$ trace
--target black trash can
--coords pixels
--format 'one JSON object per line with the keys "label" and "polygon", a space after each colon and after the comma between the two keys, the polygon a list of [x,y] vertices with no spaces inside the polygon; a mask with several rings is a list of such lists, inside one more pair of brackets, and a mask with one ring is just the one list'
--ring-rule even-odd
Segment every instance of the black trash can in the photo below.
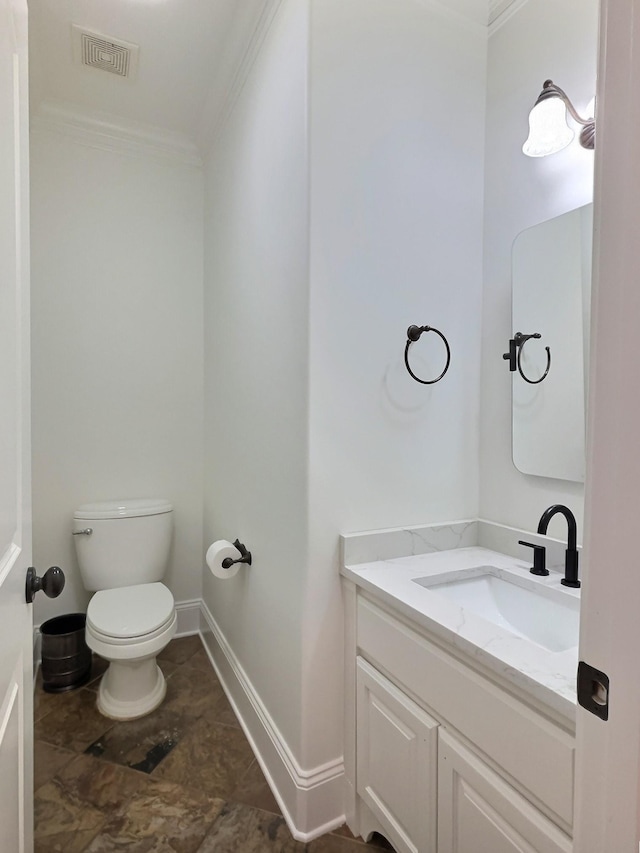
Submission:
{"label": "black trash can", "polygon": [[43,690],[53,693],[69,691],[85,684],[90,679],[92,656],[85,640],[85,631],[86,615],[82,613],[75,613],[52,618],[41,625],[42,644],[41,659]]}

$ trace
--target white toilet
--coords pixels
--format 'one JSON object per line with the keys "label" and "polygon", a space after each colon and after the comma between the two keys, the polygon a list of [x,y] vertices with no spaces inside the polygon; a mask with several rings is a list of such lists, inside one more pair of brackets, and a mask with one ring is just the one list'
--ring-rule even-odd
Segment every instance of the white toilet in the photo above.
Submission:
{"label": "white toilet", "polygon": [[86,640],[88,647],[111,663],[100,683],[97,702],[98,709],[106,716],[118,720],[134,719],[153,711],[163,701],[166,691],[165,679],[155,659],[174,636],[177,622],[174,599],[169,589],[160,582],[165,570],[171,544],[173,507],[164,499],[134,499],[120,501],[99,502],[82,505],[75,511],[73,532],[82,580],[86,589],[95,592],[89,603],[86,624]]}

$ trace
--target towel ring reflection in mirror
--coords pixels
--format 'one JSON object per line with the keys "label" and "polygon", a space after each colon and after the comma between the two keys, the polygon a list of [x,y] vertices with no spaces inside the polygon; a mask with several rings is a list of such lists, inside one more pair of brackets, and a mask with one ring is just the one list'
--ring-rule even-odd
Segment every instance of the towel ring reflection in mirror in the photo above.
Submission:
{"label": "towel ring reflection in mirror", "polygon": [[549,372],[551,364],[551,355],[549,346],[545,347],[547,355],[547,362],[545,371],[539,379],[534,380],[527,377],[523,370],[521,362],[522,352],[526,343],[529,339],[541,339],[541,333],[525,334],[517,332],[509,342],[509,351],[503,354],[503,359],[509,360],[509,368],[512,373],[517,370],[524,381],[531,385],[539,384],[546,378]]}
{"label": "towel ring reflection in mirror", "polygon": [[[404,357],[406,369],[414,380],[422,384],[428,385],[436,383],[441,380],[449,369],[451,356],[449,344],[445,336],[436,328],[428,326],[421,326],[411,325],[407,331],[407,340],[405,348]],[[418,340],[423,332],[433,332],[441,338],[444,344],[446,351],[446,362],[443,370],[435,379],[429,380],[422,379],[415,375],[410,366],[408,355],[410,345]]]}

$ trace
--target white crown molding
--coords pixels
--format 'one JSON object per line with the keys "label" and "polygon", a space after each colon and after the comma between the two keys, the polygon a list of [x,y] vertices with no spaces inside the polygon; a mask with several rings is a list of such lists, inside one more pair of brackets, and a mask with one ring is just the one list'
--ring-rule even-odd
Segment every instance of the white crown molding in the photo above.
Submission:
{"label": "white crown molding", "polygon": [[489,17],[489,34],[490,36],[498,30],[518,11],[529,1],[527,0],[490,0]]}
{"label": "white crown molding", "polygon": [[488,23],[491,24],[516,0],[489,0],[489,12]]}
{"label": "white crown molding", "polygon": [[310,769],[301,767],[203,600],[201,604],[201,635],[211,661],[278,803],[289,828],[296,840],[307,842],[344,824],[344,762],[342,757]]}
{"label": "white crown molding", "polygon": [[50,101],[41,103],[31,117],[31,129],[51,131],[64,136],[79,144],[132,156],[140,156],[162,162],[172,162],[198,167],[202,167],[202,159],[195,145],[184,135],[108,114],[83,110],[74,105],[61,102]]}
{"label": "white crown molding", "polygon": [[441,17],[454,22],[477,35],[486,38],[487,32],[487,15],[486,0],[479,2],[475,0],[413,0],[418,4],[436,13]]}
{"label": "white crown molding", "polygon": [[[247,80],[283,0],[255,0],[260,4],[249,38],[243,33],[235,34],[239,42],[232,44],[228,54],[226,80],[222,93],[219,88],[212,90],[206,104],[197,138],[197,147],[205,157],[223,126],[231,114]],[[240,51],[240,58],[234,61]],[[226,75],[221,71],[221,78]]]}

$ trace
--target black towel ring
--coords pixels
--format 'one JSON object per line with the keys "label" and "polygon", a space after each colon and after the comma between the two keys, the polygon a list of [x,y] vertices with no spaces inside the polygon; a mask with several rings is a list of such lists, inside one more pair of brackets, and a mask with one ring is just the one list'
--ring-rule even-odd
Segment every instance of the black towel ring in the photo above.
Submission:
{"label": "black towel ring", "polygon": [[[451,355],[449,345],[445,336],[438,329],[428,326],[421,326],[411,325],[407,331],[407,340],[404,355],[406,369],[414,380],[425,385],[435,384],[443,378],[449,368]],[[435,332],[442,340],[446,349],[446,363],[444,369],[437,378],[430,380],[425,380],[421,379],[413,373],[409,364],[408,354],[411,343],[415,342],[419,339],[423,332]]]}
{"label": "black towel ring", "polygon": [[532,338],[536,339],[540,339],[541,335],[537,333],[530,335],[525,335],[521,333],[516,333],[515,338],[517,349],[517,369],[524,381],[530,384],[540,384],[547,376],[549,372],[551,364],[551,360],[550,347],[546,345],[545,349],[547,354],[547,363],[546,368],[542,376],[536,380],[532,380],[527,377],[524,372],[521,365],[521,358],[524,346],[528,340]]}

